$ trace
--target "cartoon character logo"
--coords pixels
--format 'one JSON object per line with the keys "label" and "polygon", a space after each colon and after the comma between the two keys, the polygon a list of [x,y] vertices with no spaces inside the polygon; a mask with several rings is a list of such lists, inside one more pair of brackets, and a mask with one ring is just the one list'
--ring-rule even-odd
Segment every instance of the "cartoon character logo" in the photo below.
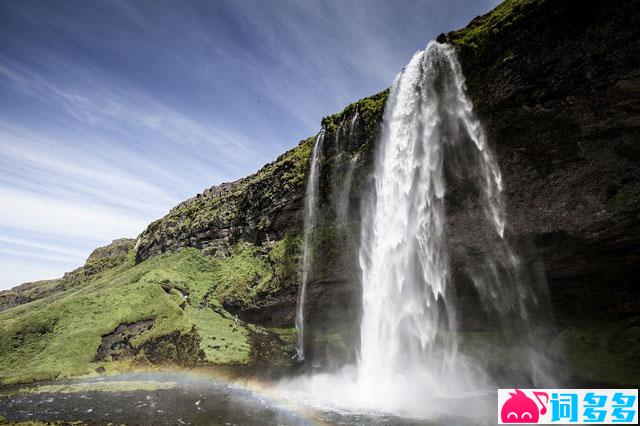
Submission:
{"label": "cartoon character logo", "polygon": [[[503,405],[501,411],[501,419],[503,423],[537,423],[541,414],[543,415],[547,412],[546,405],[549,398],[547,393],[543,392],[533,392],[541,407],[539,410],[535,401],[526,396],[523,392],[516,388],[515,393],[509,392],[510,397]],[[543,403],[539,397],[545,396],[545,402]]]}

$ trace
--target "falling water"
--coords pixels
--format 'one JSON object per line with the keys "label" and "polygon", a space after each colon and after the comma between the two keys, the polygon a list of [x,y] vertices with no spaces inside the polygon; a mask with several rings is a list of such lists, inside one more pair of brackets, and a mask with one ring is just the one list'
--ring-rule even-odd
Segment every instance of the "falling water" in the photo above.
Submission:
{"label": "falling water", "polygon": [[[363,312],[361,328],[361,351],[358,368],[359,380],[372,383],[388,383],[402,378],[432,382],[438,374],[445,373],[456,358],[456,342],[453,336],[455,316],[450,296],[448,259],[445,244],[443,145],[447,136],[440,113],[457,114],[464,120],[467,105],[456,83],[454,73],[446,73],[453,67],[450,50],[437,44],[430,44],[427,50],[418,52],[393,83],[384,115],[380,144],[374,175],[375,185],[374,200],[362,223],[362,242],[360,252],[363,293]],[[436,84],[451,86],[444,90]]]}
{"label": "falling water", "polygon": [[[462,308],[459,295],[454,291],[467,282],[475,295],[471,311],[475,321],[502,334],[500,348],[510,352],[515,364],[525,370],[524,377],[509,377],[509,385],[548,384],[538,380],[544,375],[535,353],[529,323],[539,302],[538,291],[526,277],[528,272],[508,241],[500,170],[487,142],[483,129],[465,93],[464,79],[454,51],[447,45],[431,42],[424,51],[417,52],[393,83],[386,105],[377,149],[370,197],[363,201],[359,255],[362,290],[362,312],[359,353],[356,367],[347,366],[338,374],[315,374],[290,385],[309,399],[343,406],[425,414],[438,408],[442,400],[496,387],[489,373],[481,364],[482,356],[470,357],[461,350],[460,332]],[[312,166],[307,199],[307,217],[315,201],[314,188],[317,170]],[[305,237],[314,218],[306,217]],[[305,258],[309,255],[305,241]]]}
{"label": "falling water", "polygon": [[[498,270],[515,278],[518,260],[504,240],[505,214],[501,194],[502,187],[500,171],[489,149],[479,120],[473,115],[471,102],[465,97],[463,76],[453,50],[446,45],[431,42],[425,51],[418,52],[394,81],[385,110],[378,155],[374,173],[374,197],[363,219],[360,264],[362,269],[363,311],[361,330],[361,350],[358,368],[359,380],[365,383],[395,383],[405,380],[419,381],[434,389],[443,389],[443,385],[451,383],[454,375],[468,380],[468,365],[462,365],[458,356],[456,301],[453,293],[447,235],[448,220],[445,209],[445,168],[460,168],[452,174],[460,175],[474,169],[475,182],[467,182],[467,191],[478,194],[477,201],[484,213],[481,217],[472,217],[478,229],[489,229],[484,238],[495,240],[496,244],[473,261],[481,266],[478,271],[489,269],[489,274],[476,273],[473,277],[482,307],[504,320],[517,310],[521,317],[527,313],[524,303],[530,290],[518,282],[506,282]],[[445,152],[449,153],[445,167]]]}
{"label": "falling water", "polygon": [[319,158],[322,152],[322,148],[325,132],[323,128],[319,133],[314,142],[312,153],[305,197],[304,216],[304,241],[302,261],[302,274],[300,288],[298,295],[297,307],[295,323],[297,334],[297,342],[296,351],[297,359],[304,360],[304,312],[308,282],[313,260],[313,240],[312,235],[316,226],[317,218],[317,209],[319,186],[319,173],[320,163]]}

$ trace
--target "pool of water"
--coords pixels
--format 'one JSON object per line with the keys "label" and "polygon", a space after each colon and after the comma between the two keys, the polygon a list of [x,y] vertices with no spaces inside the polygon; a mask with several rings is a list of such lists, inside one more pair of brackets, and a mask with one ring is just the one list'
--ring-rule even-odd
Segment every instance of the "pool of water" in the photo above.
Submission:
{"label": "pool of water", "polygon": [[262,390],[256,390],[208,377],[189,376],[183,373],[136,373],[93,379],[84,379],[42,383],[31,388],[31,392],[0,388],[0,415],[11,421],[53,421],[82,422],[90,424],[163,425],[334,425],[369,424],[390,425],[466,425],[493,424],[484,415],[485,420],[471,420],[468,415],[443,414],[427,419],[411,419],[374,412],[360,413],[294,403],[289,400],[272,396],[267,387],[261,386]]}

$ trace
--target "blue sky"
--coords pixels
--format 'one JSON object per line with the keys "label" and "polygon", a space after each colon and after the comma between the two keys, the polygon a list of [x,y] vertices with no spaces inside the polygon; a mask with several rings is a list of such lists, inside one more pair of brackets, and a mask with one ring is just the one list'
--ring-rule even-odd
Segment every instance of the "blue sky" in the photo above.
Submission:
{"label": "blue sky", "polygon": [[0,3],[0,290],[27,281],[56,277],[83,264],[92,249],[120,237],[136,237],[149,222],[165,214],[173,205],[213,185],[250,174],[302,139],[317,132],[321,117],[338,111],[352,101],[385,89],[414,52],[441,33],[466,25],[470,19],[493,8],[498,0],[337,0],[299,1],[263,0],[177,1],[5,0]]}

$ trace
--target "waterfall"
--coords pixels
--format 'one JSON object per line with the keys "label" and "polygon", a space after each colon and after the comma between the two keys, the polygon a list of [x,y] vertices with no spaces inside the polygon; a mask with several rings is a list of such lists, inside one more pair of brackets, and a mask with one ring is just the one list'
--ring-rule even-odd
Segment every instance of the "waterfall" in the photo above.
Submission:
{"label": "waterfall", "polygon": [[435,373],[447,370],[447,363],[452,363],[456,356],[456,342],[453,337],[455,314],[450,298],[448,258],[444,242],[445,227],[444,206],[443,146],[446,136],[441,114],[463,114],[464,99],[455,87],[439,87],[435,85],[452,86],[453,75],[448,74],[452,59],[448,48],[431,43],[427,50],[418,52],[396,79],[391,89],[384,115],[378,155],[374,173],[374,195],[372,204],[363,217],[360,263],[362,269],[363,307],[361,330],[361,351],[358,368],[359,379],[372,383],[388,383],[402,376],[413,380],[432,381]]}
{"label": "waterfall", "polygon": [[[501,379],[506,387],[520,386],[553,387],[544,359],[537,352],[531,323],[540,321],[545,294],[541,290],[545,279],[524,263],[511,245],[506,219],[501,172],[489,146],[483,128],[466,95],[463,75],[454,51],[447,45],[431,42],[424,51],[417,52],[395,80],[390,90],[376,147],[371,186],[362,199],[358,256],[362,290],[360,334],[360,347],[355,365],[346,365],[339,372],[317,373],[283,384],[284,388],[311,403],[352,409],[389,411],[421,416],[436,416],[445,411],[475,415],[481,410],[491,418],[494,405],[473,398],[496,388]],[[313,209],[326,207],[316,205],[318,146],[323,142],[320,134],[314,150],[307,192],[305,224],[305,255],[301,299],[303,304],[312,254],[310,230],[314,223]],[[481,347],[477,353],[471,355],[464,339],[465,320],[497,336],[491,346]],[[502,370],[494,377],[484,358],[496,358],[495,350],[501,351]],[[352,172],[350,163],[339,185],[351,185]],[[337,216],[343,218],[348,207],[348,196],[342,195],[342,208]],[[297,328],[302,332],[302,308],[299,303]],[[506,374],[502,371],[514,365],[515,369]]]}
{"label": "waterfall", "polygon": [[445,152],[449,152],[446,165],[454,176],[466,176],[466,192],[475,193],[483,214],[474,216],[471,208],[467,220],[487,240],[496,242],[489,249],[466,261],[476,264],[469,270],[483,309],[507,323],[516,313],[526,321],[526,301],[532,292],[525,284],[517,281],[519,261],[504,239],[505,215],[500,170],[487,144],[481,124],[472,111],[472,105],[465,95],[463,77],[454,52],[448,45],[431,42],[426,50],[418,52],[394,81],[385,110],[374,173],[374,194],[363,218],[360,254],[363,293],[360,356],[358,366],[358,379],[366,384],[397,384],[401,381],[421,382],[433,390],[451,382],[452,376],[468,378],[469,372],[458,356],[456,301],[453,293],[447,236],[448,220],[445,205]]}
{"label": "waterfall", "polygon": [[313,233],[317,223],[317,210],[319,186],[319,173],[320,163],[319,158],[322,152],[322,148],[325,132],[323,128],[319,133],[315,140],[310,161],[310,167],[305,195],[304,218],[304,232],[303,236],[304,240],[301,272],[301,281],[298,296],[295,324],[297,335],[296,356],[298,360],[304,360],[304,313],[308,283],[313,260]]}

